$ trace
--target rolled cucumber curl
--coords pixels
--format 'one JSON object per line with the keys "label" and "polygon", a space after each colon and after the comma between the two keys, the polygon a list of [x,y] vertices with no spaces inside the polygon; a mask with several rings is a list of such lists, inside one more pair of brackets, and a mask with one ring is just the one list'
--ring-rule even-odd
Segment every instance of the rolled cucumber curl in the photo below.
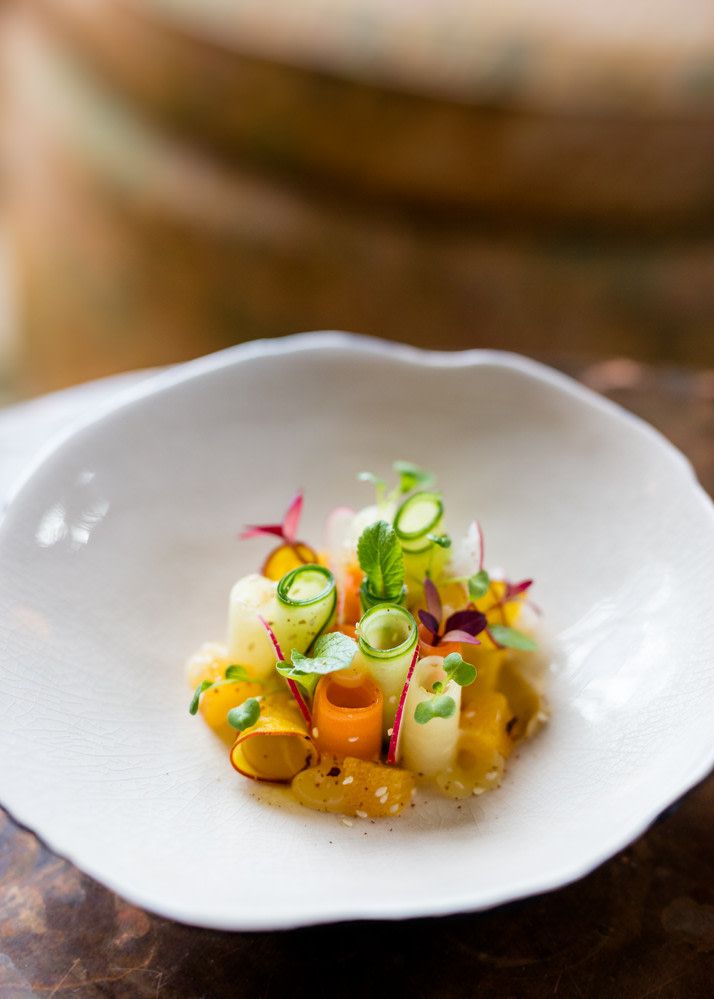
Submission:
{"label": "rolled cucumber curl", "polygon": [[395,603],[381,603],[367,610],[358,624],[358,650],[353,664],[367,670],[381,688],[384,700],[383,731],[385,737],[393,725],[398,703],[406,678],[407,673],[418,639],[418,632],[415,620],[405,607]]}
{"label": "rolled cucumber curl", "polygon": [[392,604],[406,604],[407,588],[406,584],[403,584],[399,596],[387,598],[384,595],[377,595],[370,589],[368,577],[365,577],[360,587],[360,600],[363,613],[379,604],[384,604],[386,599]]}
{"label": "rolled cucumber curl", "polygon": [[303,653],[307,652],[319,635],[329,628],[334,619],[337,601],[337,596],[334,576],[327,567],[314,563],[309,563],[295,568],[284,575],[277,584],[274,607],[270,622],[285,657],[289,658],[291,651],[297,650]]}
{"label": "rolled cucumber curl", "polygon": [[404,501],[395,514],[393,526],[402,547],[404,558],[405,573],[410,582],[410,589],[419,588],[425,576],[439,577],[445,561],[445,551],[441,546],[436,544],[429,538],[429,534],[440,534],[442,527],[444,509],[441,497],[438,493],[422,491],[413,494]]}

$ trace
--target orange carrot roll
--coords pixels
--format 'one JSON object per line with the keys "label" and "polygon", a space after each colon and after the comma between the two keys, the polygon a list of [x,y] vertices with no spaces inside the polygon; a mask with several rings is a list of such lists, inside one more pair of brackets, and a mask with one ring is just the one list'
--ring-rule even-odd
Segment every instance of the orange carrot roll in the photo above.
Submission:
{"label": "orange carrot roll", "polygon": [[313,736],[322,752],[328,752],[343,758],[349,756],[367,760],[378,759],[381,750],[382,732],[383,697],[381,689],[368,674],[355,670],[346,670],[323,677],[317,685],[313,705]]}

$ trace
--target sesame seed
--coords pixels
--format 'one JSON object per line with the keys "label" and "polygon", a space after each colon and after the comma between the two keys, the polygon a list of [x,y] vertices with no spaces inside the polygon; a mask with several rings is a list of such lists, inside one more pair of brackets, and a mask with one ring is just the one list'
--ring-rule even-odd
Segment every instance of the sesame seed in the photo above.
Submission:
{"label": "sesame seed", "polygon": [[481,787],[477,787],[473,789],[473,794],[474,796],[478,796],[484,793],[485,789]]}
{"label": "sesame seed", "polygon": [[495,780],[498,775],[498,774],[497,770],[493,769],[486,774],[486,779],[490,781],[491,781]]}
{"label": "sesame seed", "polygon": [[318,738],[319,734],[318,729],[317,727],[313,727],[312,732],[312,734],[314,738]]}
{"label": "sesame seed", "polygon": [[456,780],[455,782],[454,780],[454,786],[459,789],[464,789],[465,785],[460,781]]}
{"label": "sesame seed", "polygon": [[352,827],[353,823],[350,819],[346,818],[342,818],[342,822],[345,826]]}
{"label": "sesame seed", "polygon": [[380,804],[384,805],[387,801],[389,796],[388,792],[379,798]]}
{"label": "sesame seed", "polygon": [[364,819],[368,817],[368,813],[362,810],[356,810],[355,814],[360,818]]}
{"label": "sesame seed", "polygon": [[385,794],[388,790],[387,786],[383,785],[375,790],[374,795],[378,798]]}
{"label": "sesame seed", "polygon": [[392,736],[394,730],[393,728],[389,728],[387,731],[387,735],[391,737],[391,734]]}
{"label": "sesame seed", "polygon": [[351,776],[347,776],[342,782],[343,785],[348,785],[352,783],[355,777]]}
{"label": "sesame seed", "polygon": [[464,712],[465,717],[470,719],[474,717],[476,713],[474,709],[469,709]]}
{"label": "sesame seed", "polygon": [[353,737],[348,737],[348,742],[353,743],[357,742],[359,740],[359,736],[351,736]]}
{"label": "sesame seed", "polygon": [[537,720],[542,723],[546,722],[548,720],[548,716],[546,712],[542,711],[539,711],[537,715]]}
{"label": "sesame seed", "polygon": [[391,805],[388,811],[392,814],[396,814],[399,808],[399,806],[396,802],[395,804]]}
{"label": "sesame seed", "polygon": [[392,704],[396,703],[397,697],[396,699],[396,695],[391,695],[388,700],[388,704]]}

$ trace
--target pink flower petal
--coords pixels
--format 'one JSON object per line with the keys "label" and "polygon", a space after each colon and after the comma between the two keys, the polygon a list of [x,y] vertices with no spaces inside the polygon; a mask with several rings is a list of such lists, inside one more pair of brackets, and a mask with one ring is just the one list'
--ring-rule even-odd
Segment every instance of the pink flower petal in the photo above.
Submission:
{"label": "pink flower petal", "polygon": [[240,533],[239,538],[242,540],[258,536],[266,536],[264,535],[276,536],[280,538],[284,538],[283,525],[250,525]]}
{"label": "pink flower petal", "polygon": [[481,643],[478,639],[464,631],[456,629],[448,632],[442,636],[442,642],[456,642],[476,645]]}
{"label": "pink flower petal", "polygon": [[431,630],[438,631],[443,613],[442,605],[438,589],[429,577],[425,577],[423,586],[428,610],[437,623],[436,628]]}
{"label": "pink flower petal", "polygon": [[302,511],[304,495],[301,489],[297,494],[291,503],[284,517],[282,527],[282,534],[289,543],[294,543],[297,539],[297,531],[300,518]]}

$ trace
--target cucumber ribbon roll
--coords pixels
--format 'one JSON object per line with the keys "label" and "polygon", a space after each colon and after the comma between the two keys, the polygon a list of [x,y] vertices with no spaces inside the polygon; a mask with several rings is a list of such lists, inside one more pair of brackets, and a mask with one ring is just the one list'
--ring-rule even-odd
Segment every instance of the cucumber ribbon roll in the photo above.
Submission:
{"label": "cucumber ribbon roll", "polygon": [[387,735],[393,725],[399,699],[418,639],[417,625],[411,614],[402,605],[382,603],[366,611],[358,625],[358,650],[353,664],[368,671],[381,689],[384,701],[383,720],[383,735]]}

